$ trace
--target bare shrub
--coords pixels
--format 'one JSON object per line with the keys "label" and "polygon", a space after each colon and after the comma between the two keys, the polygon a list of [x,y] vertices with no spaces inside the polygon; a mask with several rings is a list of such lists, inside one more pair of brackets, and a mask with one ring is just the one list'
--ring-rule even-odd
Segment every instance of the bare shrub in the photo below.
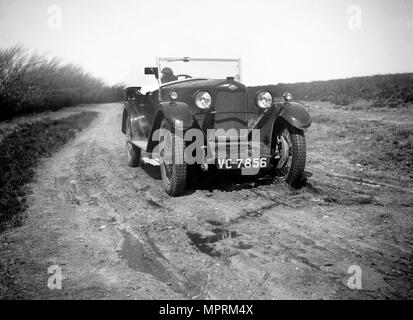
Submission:
{"label": "bare shrub", "polygon": [[20,46],[0,50],[0,119],[10,118],[21,113],[38,112],[46,110],[56,110],[60,108],[82,103],[112,102],[121,100],[123,95],[123,87],[119,85],[115,86],[108,86],[102,81],[83,71],[80,66],[72,64],[62,64],[60,60],[56,58],[49,59],[44,56],[29,53],[26,49]]}

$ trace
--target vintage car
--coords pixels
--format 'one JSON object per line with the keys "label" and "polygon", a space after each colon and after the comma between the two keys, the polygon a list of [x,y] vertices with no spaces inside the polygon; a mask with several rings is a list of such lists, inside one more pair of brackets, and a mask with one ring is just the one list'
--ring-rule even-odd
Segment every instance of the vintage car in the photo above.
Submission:
{"label": "vintage car", "polygon": [[[146,92],[140,87],[126,87],[126,96],[123,113],[121,130],[126,136],[126,146],[129,167],[140,166],[141,150],[158,156],[164,189],[170,196],[178,196],[184,194],[189,166],[198,166],[205,172],[213,166],[218,170],[237,170],[249,174],[258,174],[265,170],[272,174],[277,175],[288,184],[297,187],[301,184],[306,160],[306,145],[304,131],[311,125],[311,118],[305,105],[293,99],[291,93],[285,93],[281,99],[273,96],[269,91],[261,90],[251,93],[241,81],[241,64],[239,59],[169,58],[156,58],[157,67],[145,67],[145,74],[154,76],[153,80],[156,87]],[[192,155],[195,148],[197,153],[196,162],[184,160],[188,153]],[[194,136],[201,137],[190,151],[186,150],[193,141]],[[187,132],[191,132],[190,139],[186,139]],[[163,148],[157,150],[161,143]],[[166,153],[172,154],[167,158]],[[234,150],[238,151],[234,157]]]}

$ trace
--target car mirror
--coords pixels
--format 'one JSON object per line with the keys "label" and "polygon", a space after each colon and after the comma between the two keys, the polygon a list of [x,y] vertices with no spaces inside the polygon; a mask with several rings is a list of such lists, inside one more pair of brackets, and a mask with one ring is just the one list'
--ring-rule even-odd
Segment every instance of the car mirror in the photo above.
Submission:
{"label": "car mirror", "polygon": [[155,75],[155,76],[157,80],[159,76],[158,72],[158,68],[156,67],[145,67],[144,72],[145,75],[149,75],[151,74]]}

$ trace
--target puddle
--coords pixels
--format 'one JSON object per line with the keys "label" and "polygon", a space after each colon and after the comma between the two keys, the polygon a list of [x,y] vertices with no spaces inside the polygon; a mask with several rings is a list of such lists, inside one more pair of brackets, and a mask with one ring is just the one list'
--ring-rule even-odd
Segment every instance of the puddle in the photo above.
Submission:
{"label": "puddle", "polygon": [[233,247],[243,250],[251,249],[253,246],[252,244],[246,243],[242,241],[241,241],[236,245]]}
{"label": "puddle", "polygon": [[223,228],[216,228],[211,231],[215,234],[211,235],[204,235],[194,232],[186,232],[191,241],[193,245],[194,245],[202,252],[212,257],[221,257],[222,253],[215,249],[214,243],[218,242],[218,241],[230,238],[235,238],[241,236],[235,231],[231,231],[227,229]]}
{"label": "puddle", "polygon": [[373,196],[369,195],[358,194],[350,193],[346,192],[346,193],[342,192],[339,194],[336,192],[332,192],[334,193],[329,194],[325,197],[323,199],[326,204],[330,204],[334,203],[344,205],[352,205],[371,204],[375,202],[375,198]]}
{"label": "puddle", "polygon": [[262,216],[263,213],[262,212],[263,209],[259,209],[257,210],[249,210],[246,212],[246,216],[251,217],[257,217],[257,218]]}
{"label": "puddle", "polygon": [[200,289],[193,284],[183,279],[179,280],[179,278],[171,272],[161,263],[159,259],[165,259],[152,241],[148,240],[148,243],[151,249],[147,249],[137,239],[128,232],[122,229],[121,232],[123,239],[120,250],[118,251],[118,255],[125,260],[129,267],[137,271],[151,275],[156,279],[168,285],[174,291],[188,297],[192,297],[197,295],[201,297]]}
{"label": "puddle", "polygon": [[206,222],[212,225],[216,226],[220,227],[218,226],[222,226],[225,224],[219,221],[210,219],[211,220],[206,220]]}
{"label": "puddle", "polygon": [[121,230],[123,238],[121,249],[118,254],[122,258],[127,262],[128,266],[140,272],[146,273],[151,275],[162,282],[166,282],[170,281],[170,277],[161,263],[150,253],[146,252],[141,243],[137,240],[132,237],[127,231]]}
{"label": "puddle", "polygon": [[155,200],[151,198],[147,198],[147,203],[152,206],[156,208],[162,208],[164,207]]}

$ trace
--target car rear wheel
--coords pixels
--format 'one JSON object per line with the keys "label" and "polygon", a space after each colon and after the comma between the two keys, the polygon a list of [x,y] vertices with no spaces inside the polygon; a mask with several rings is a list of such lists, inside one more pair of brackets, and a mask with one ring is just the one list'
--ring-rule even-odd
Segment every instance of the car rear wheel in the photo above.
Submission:
{"label": "car rear wheel", "polygon": [[183,194],[185,189],[187,174],[187,165],[184,161],[184,142],[182,138],[178,138],[172,129],[169,123],[166,119],[163,119],[161,126],[161,130],[160,145],[161,143],[160,154],[161,162],[160,166],[162,179],[165,192],[172,196],[178,196]]}
{"label": "car rear wheel", "polygon": [[300,186],[304,172],[306,160],[306,143],[303,130],[298,129],[285,122],[282,122],[276,132],[276,149],[279,159],[276,167],[277,175],[287,183],[297,188]]}
{"label": "car rear wheel", "polygon": [[132,167],[138,167],[140,163],[141,153],[141,149],[135,145],[131,143],[131,130],[130,117],[128,114],[126,125],[126,147],[127,161],[129,166]]}

